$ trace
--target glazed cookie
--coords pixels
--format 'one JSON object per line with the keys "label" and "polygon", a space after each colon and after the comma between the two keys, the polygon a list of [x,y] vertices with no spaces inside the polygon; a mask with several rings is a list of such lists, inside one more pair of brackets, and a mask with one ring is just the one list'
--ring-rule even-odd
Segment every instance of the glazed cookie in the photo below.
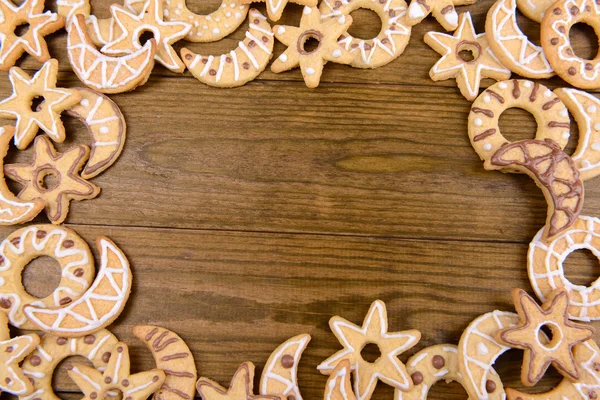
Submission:
{"label": "glazed cookie", "polygon": [[349,360],[346,359],[339,362],[328,378],[325,389],[324,400],[356,400],[356,396],[354,394],[350,379],[351,367]]}
{"label": "glazed cookie", "polygon": [[241,4],[250,4],[254,2],[260,2],[264,1],[266,4],[267,13],[270,20],[274,21],[278,21],[280,19],[283,12],[289,1],[306,7],[313,8],[317,6],[319,0],[241,0]]}
{"label": "glazed cookie", "polygon": [[569,255],[576,250],[585,249],[590,250],[600,261],[600,219],[584,216],[579,216],[571,226],[551,240],[542,240],[543,229],[539,231],[529,245],[528,260],[528,273],[531,284],[536,294],[540,300],[545,301],[554,290],[563,288],[568,291],[570,302],[569,315],[571,319],[587,321],[600,319],[600,279],[596,280],[588,287],[571,283],[565,275],[564,262]]}
{"label": "glazed cookie", "polygon": [[[60,118],[60,113],[82,100],[76,91],[70,89],[56,88],[58,69],[58,61],[53,59],[46,62],[38,72],[32,78],[18,67],[10,68],[9,77],[14,93],[9,97],[0,102],[0,117],[16,119],[14,142],[17,148],[23,150],[31,143],[40,128],[56,142],[63,142],[65,138],[65,132],[63,124]],[[44,100],[39,110],[33,112],[32,107],[34,99]]]}
{"label": "glazed cookie", "polygon": [[541,140],[548,138],[554,140],[562,148],[566,147],[570,134],[570,122],[566,107],[552,91],[538,83],[525,80],[512,80],[497,83],[489,87],[473,102],[468,122],[468,133],[473,147],[482,160],[489,160],[495,152],[508,142],[500,132],[499,121],[500,116],[506,109],[515,107],[524,109],[529,112],[535,117],[537,124],[536,139]]}
{"label": "glazed cookie", "polygon": [[[90,148],[82,145],[72,147],[63,153],[57,153],[48,138],[41,136],[35,139],[33,160],[31,164],[8,164],[4,167],[6,176],[20,183],[23,187],[17,196],[22,200],[29,201],[40,199],[44,202],[46,215],[53,224],[59,224],[65,221],[68,214],[71,200],[78,201],[95,198],[100,192],[100,188],[82,178],[80,172],[89,157]],[[55,180],[55,184],[46,184],[45,179],[52,176]]]}
{"label": "glazed cookie", "polygon": [[157,46],[155,39],[151,39],[138,50],[128,55],[117,57],[110,57],[103,54],[94,47],[86,31],[83,16],[78,15],[72,20],[69,30],[67,40],[67,49],[70,63],[78,78],[86,85],[103,93],[120,93],[135,89],[147,82],[154,65]]}
{"label": "glazed cookie", "polygon": [[33,385],[21,369],[20,364],[36,347],[40,341],[39,335],[33,334],[29,334],[15,337],[11,339],[8,327],[8,318],[5,313],[0,313],[0,366],[0,392],[6,392],[10,394],[21,396],[30,394],[33,390]]}
{"label": "glazed cookie", "polygon": [[515,73],[527,78],[538,79],[548,78],[554,75],[554,71],[542,48],[531,42],[518,26],[516,16],[516,0],[497,0],[495,4],[489,9],[486,20],[486,34],[490,47],[501,63]]}
{"label": "glazed cookie", "polygon": [[579,177],[579,172],[575,167],[572,160],[553,140],[547,139],[543,141],[530,139],[505,145],[496,152],[485,164],[485,169],[498,169],[504,171],[514,171],[524,173],[531,177],[542,190],[548,205],[546,224],[543,230],[542,238],[545,240],[554,237],[569,228],[576,220],[583,206],[584,196],[584,189],[583,184]]}
{"label": "glazed cookie", "polygon": [[[459,21],[459,26],[453,35],[430,31],[426,34],[424,39],[426,43],[443,57],[431,68],[429,75],[433,81],[437,81],[455,78],[462,95],[471,102],[478,96],[481,78],[491,78],[497,80],[505,80],[510,78],[511,72],[502,65],[492,52],[488,45],[485,34],[476,34],[469,12],[461,14]],[[465,61],[460,54],[464,51],[468,51],[473,56],[473,60]]]}
{"label": "glazed cookie", "polygon": [[289,339],[277,348],[271,355],[267,361],[261,377],[260,386],[260,394],[265,395],[279,395],[282,399],[295,400],[302,400],[297,381],[297,372],[299,361],[311,338],[310,334],[301,334]]}
{"label": "glazed cookie", "polygon": [[161,0],[146,0],[138,14],[114,3],[111,7],[111,13],[122,32],[121,35],[101,48],[101,52],[111,55],[136,54],[144,46],[140,41],[141,35],[145,32],[152,32],[157,43],[157,49],[154,57],[159,63],[174,72],[184,72],[185,66],[171,45],[182,38],[191,30],[191,24],[184,22],[165,22],[163,14],[163,4]]}
{"label": "glazed cookie", "polygon": [[545,14],[541,26],[541,43],[550,64],[559,76],[567,82],[576,87],[584,89],[595,89],[600,88],[600,59],[597,55],[593,60],[586,60],[579,57],[575,54],[571,45],[569,36],[571,28],[576,24],[582,22],[593,27],[596,32],[600,32],[600,7],[592,0],[562,0],[554,3]]}
{"label": "glazed cookie", "polygon": [[274,41],[271,27],[264,16],[253,8],[250,12],[250,24],[244,40],[240,41],[237,48],[225,54],[214,56],[202,56],[182,47],[181,56],[188,70],[200,81],[210,86],[221,87],[234,87],[241,86],[254,79],[265,69],[272,56]]}
{"label": "glazed cookie", "polygon": [[541,23],[546,11],[554,2],[554,0],[516,0],[518,9],[528,18],[538,23]]}
{"label": "glazed cookie", "polygon": [[[527,386],[532,386],[540,380],[551,363],[562,375],[577,381],[581,375],[576,365],[572,351],[572,347],[588,340],[596,333],[593,328],[571,322],[568,316],[569,299],[566,290],[557,290],[551,294],[541,307],[524,291],[520,289],[513,289],[512,294],[514,304],[519,317],[519,322],[517,326],[504,329],[496,333],[496,338],[512,347],[524,350],[524,356],[521,377],[522,383]],[[542,327],[546,327],[553,333],[549,343],[541,343],[539,333]]]}
{"label": "glazed cookie", "polygon": [[[289,48],[271,64],[271,70],[277,74],[300,66],[306,86],[310,88],[318,87],[324,65],[329,61],[338,63],[347,64],[352,61],[353,55],[338,43],[337,39],[345,32],[352,23],[352,19],[343,15],[336,19],[322,20],[320,11],[315,7],[305,7],[302,16],[299,27],[277,25],[272,28],[276,38]],[[319,42],[315,50],[306,50],[304,46],[308,39],[315,39]]]}
{"label": "glazed cookie", "polygon": [[425,17],[431,13],[434,18],[448,31],[454,31],[458,26],[458,15],[454,7],[457,6],[474,4],[477,0],[412,0],[408,10],[407,23],[409,26],[413,26],[421,22]]}
{"label": "glazed cookie", "polygon": [[[355,393],[358,400],[366,400],[370,398],[379,380],[400,390],[409,391],[413,388],[413,383],[408,374],[405,365],[399,360],[397,356],[417,344],[421,336],[419,331],[413,330],[398,332],[388,332],[387,314],[385,305],[381,300],[373,302],[362,326],[358,326],[338,316],[332,317],[329,322],[331,329],[344,348],[321,363],[317,368],[324,374],[329,375],[340,361],[346,359],[350,360],[354,373]],[[373,362],[369,362],[362,358],[361,352],[368,343],[376,344],[381,354],[379,358]]]}
{"label": "glazed cookie", "polygon": [[265,395],[254,395],[253,389],[255,365],[250,362],[244,362],[239,366],[232,379],[229,387],[227,390],[214,381],[207,378],[201,377],[198,381],[196,385],[197,390],[200,396],[204,400],[281,400],[279,396]]}
{"label": "glazed cookie", "polygon": [[563,102],[567,107],[577,123],[579,135],[578,145],[576,150],[571,157],[580,173],[580,177],[582,181],[592,178],[600,174],[600,102],[594,95],[574,89],[560,88],[553,91]]}
{"label": "glazed cookie", "polygon": [[[0,288],[0,310],[8,314],[11,324],[22,329],[35,329],[35,325],[28,321],[23,311],[26,304],[34,304],[39,308],[58,307],[65,306],[80,298],[89,287],[95,271],[93,257],[86,242],[70,229],[49,225],[35,225],[17,230],[7,237],[0,245],[0,280],[3,284]],[[56,260],[61,269],[61,279],[59,284],[52,294],[42,299],[31,296],[22,285],[22,272],[31,261],[42,256],[47,256]]]}
{"label": "glazed cookie", "polygon": [[87,358],[98,369],[104,369],[107,365],[111,352],[118,340],[109,330],[102,330],[94,334],[69,339],[48,334],[43,336],[39,345],[35,351],[27,357],[23,364],[23,373],[28,376],[33,385],[33,392],[28,396],[21,396],[20,400],[34,399],[45,400],[59,400],[52,388],[52,379],[54,370],[62,360],[72,356],[81,356]]}
{"label": "glazed cookie", "polygon": [[323,19],[338,18],[349,15],[354,11],[361,8],[374,11],[381,18],[381,30],[377,37],[367,40],[355,38],[348,34],[341,36],[338,43],[343,45],[354,57],[350,65],[359,68],[376,68],[387,64],[395,59],[403,53],[410,39],[411,27],[406,25],[406,13],[407,5],[404,0],[377,1],[367,0],[324,0],[319,7]]}
{"label": "glazed cookie", "polygon": [[97,247],[101,257],[101,264],[97,275],[91,287],[77,300],[72,302],[65,306],[56,308],[43,308],[36,305],[25,306],[24,311],[29,321],[35,325],[35,329],[63,337],[79,337],[92,334],[108,326],[119,316],[123,309],[131,291],[132,277],[128,260],[120,249],[106,237],[98,237],[97,242]]}
{"label": "glazed cookie", "polygon": [[[64,27],[65,21],[63,17],[49,11],[44,12],[44,0],[25,0],[18,6],[9,0],[0,0],[0,11],[2,18],[0,25],[0,70],[6,71],[15,64],[25,51],[40,62],[48,61],[50,57],[47,45],[43,37]],[[29,25],[27,30],[22,36],[14,32],[18,27],[25,24]]]}
{"label": "glazed cookie", "polygon": [[68,367],[68,375],[77,385],[84,394],[84,400],[104,399],[110,391],[121,390],[124,399],[137,400],[145,400],[153,393],[158,390],[165,380],[165,375],[163,371],[156,369],[142,372],[134,374],[130,374],[130,362],[129,351],[127,345],[119,341],[112,349],[108,364],[106,368],[103,372],[88,366],[78,363],[74,363]]}
{"label": "glazed cookie", "polygon": [[159,400],[190,400],[194,398],[197,373],[193,356],[187,344],[175,333],[166,329],[156,326],[147,325],[143,326],[136,326],[133,330],[133,334],[145,344],[149,348],[153,355],[157,368],[165,372],[166,378],[163,384],[154,395],[154,399]]}

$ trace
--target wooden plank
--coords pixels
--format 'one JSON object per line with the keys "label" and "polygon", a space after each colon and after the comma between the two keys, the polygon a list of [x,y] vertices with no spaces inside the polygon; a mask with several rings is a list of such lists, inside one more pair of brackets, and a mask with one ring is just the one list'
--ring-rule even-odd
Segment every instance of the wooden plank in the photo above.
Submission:
{"label": "wooden plank", "polygon": [[[510,289],[517,286],[530,290],[525,267],[527,246],[522,244],[405,240],[303,235],[214,232],[184,230],[73,226],[90,244],[99,235],[108,235],[127,253],[134,272],[133,294],[123,314],[110,329],[132,347],[135,371],[151,368],[153,364],[150,354],[130,333],[135,324],[156,323],[177,331],[188,343],[194,354],[199,373],[227,384],[238,363],[250,359],[262,368],[271,351],[288,338],[304,331],[314,336],[301,362],[299,379],[305,398],[316,399],[322,396],[325,380],[315,369],[318,363],[341,347],[328,328],[329,317],[339,315],[360,324],[371,302],[376,299],[383,299],[388,307],[390,331],[418,328],[424,337],[414,351],[438,343],[457,343],[463,330],[473,318],[494,309],[511,310]],[[577,252],[569,260],[568,276],[578,283],[590,282],[589,261],[585,253]],[[517,385],[521,356],[517,350],[502,358],[499,368],[508,385]],[[442,387],[439,399],[465,399],[458,386]],[[42,275],[29,276],[26,269],[25,278],[29,288],[47,284],[47,277]],[[62,372],[55,380],[59,391],[76,391]],[[380,386],[375,399],[391,398],[391,389]],[[537,391],[557,381],[556,375],[551,375]],[[2,227],[0,233],[3,237],[11,231]],[[405,361],[410,352],[400,357]]]}

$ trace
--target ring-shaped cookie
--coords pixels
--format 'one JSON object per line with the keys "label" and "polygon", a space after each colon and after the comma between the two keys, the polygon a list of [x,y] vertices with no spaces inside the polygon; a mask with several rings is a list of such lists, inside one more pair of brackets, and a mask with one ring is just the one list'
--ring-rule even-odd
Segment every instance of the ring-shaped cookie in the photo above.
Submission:
{"label": "ring-shaped cookie", "polygon": [[60,362],[68,357],[79,356],[87,358],[98,370],[103,371],[106,367],[112,350],[119,341],[112,333],[105,329],[95,333],[77,338],[68,338],[47,334],[42,337],[40,344],[34,352],[25,359],[22,367],[23,373],[29,377],[34,387],[34,392],[27,396],[20,396],[21,400],[35,399],[46,400],[59,400],[52,388],[52,382],[53,372]]}
{"label": "ring-shaped cookie", "polygon": [[[37,329],[35,325],[29,321],[23,311],[24,306],[30,304],[41,308],[60,307],[67,305],[81,297],[89,287],[95,274],[94,259],[86,242],[73,231],[64,227],[49,225],[34,225],[15,231],[0,243],[0,311],[7,313],[11,324],[22,329]],[[36,258],[42,256],[51,257],[57,261],[61,269],[61,278],[58,286],[50,296],[40,299],[28,294],[22,283],[22,272],[29,263]]]}
{"label": "ring-shaped cookie", "polygon": [[590,250],[600,261],[600,219],[586,216],[579,216],[575,222],[565,231],[549,241],[542,240],[543,229],[539,231],[529,245],[527,269],[531,284],[538,298],[543,301],[556,289],[564,288],[568,292],[570,301],[569,314],[571,319],[587,321],[600,319],[600,278],[596,279],[590,286],[572,284],[566,277],[564,269],[564,261],[572,252],[582,249]]}
{"label": "ring-shaped cookie", "polygon": [[516,0],[518,9],[528,18],[538,23],[541,23],[545,14],[546,10],[553,4],[555,0]]}
{"label": "ring-shaped cookie", "polygon": [[562,148],[566,147],[570,134],[570,122],[567,109],[564,104],[551,90],[536,82],[515,79],[496,83],[487,89],[473,102],[468,121],[468,134],[473,147],[482,160],[486,161],[490,159],[495,152],[508,142],[500,131],[499,122],[500,115],[508,108],[520,108],[529,112],[534,116],[537,123],[536,139],[541,140],[548,138],[554,140]]}
{"label": "ring-shaped cookie", "polygon": [[575,54],[571,45],[569,34],[572,27],[578,23],[584,23],[592,27],[597,35],[600,35],[600,6],[595,1],[583,0],[578,2],[573,0],[563,0],[555,2],[546,13],[541,25],[541,43],[548,60],[558,75],[567,82],[576,87],[586,89],[595,89],[600,88],[600,53],[591,60],[582,59]]}
{"label": "ring-shaped cookie", "polygon": [[376,68],[387,64],[402,54],[410,39],[411,27],[405,24],[405,15],[407,11],[407,3],[403,0],[374,0],[324,0],[319,7],[323,19],[334,18],[339,18],[343,15],[348,16],[352,12],[360,8],[372,10],[380,16],[382,27],[377,37],[367,40],[355,38],[348,34],[340,37],[338,43],[355,56],[350,65],[359,68]]}
{"label": "ring-shaped cookie", "polygon": [[497,0],[495,4],[489,9],[486,20],[486,37],[493,52],[503,65],[508,68],[513,72],[527,78],[537,79],[548,78],[555,74],[547,58],[543,48],[531,42],[518,26],[516,16],[516,0]]}

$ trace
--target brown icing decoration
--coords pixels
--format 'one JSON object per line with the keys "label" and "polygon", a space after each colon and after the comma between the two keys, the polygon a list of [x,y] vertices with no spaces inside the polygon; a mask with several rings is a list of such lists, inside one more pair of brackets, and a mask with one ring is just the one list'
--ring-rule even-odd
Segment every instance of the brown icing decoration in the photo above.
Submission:
{"label": "brown icing decoration", "polygon": [[432,360],[432,365],[435,367],[433,368],[439,369],[443,368],[445,365],[445,361],[443,357],[439,355],[435,355]]}
{"label": "brown icing decoration", "polygon": [[[308,55],[313,53],[317,51],[321,45],[321,42],[323,38],[323,34],[317,30],[311,29],[302,33],[298,38],[297,45],[297,49],[300,54],[304,55]],[[314,38],[319,42],[316,48],[309,52],[304,49],[304,43],[310,38]]]}
{"label": "brown icing decoration", "polygon": [[295,362],[294,363],[294,359],[291,355],[287,354],[281,358],[281,362],[282,366],[286,368],[290,368],[294,366]]}
{"label": "brown icing decoration", "polygon": [[411,378],[414,384],[414,385],[418,385],[422,383],[424,378],[422,373],[417,371],[411,375]]}
{"label": "brown icing decoration", "polygon": [[89,334],[91,335],[86,335],[84,338],[84,343],[88,344],[92,344],[94,343],[96,339],[95,335]]}
{"label": "brown icing decoration", "polygon": [[496,384],[495,382],[491,380],[487,380],[485,385],[487,393],[493,393],[496,389]]}
{"label": "brown icing decoration", "polygon": [[64,337],[59,337],[58,339],[57,337],[56,343],[59,345],[63,345],[67,343],[68,339]]}

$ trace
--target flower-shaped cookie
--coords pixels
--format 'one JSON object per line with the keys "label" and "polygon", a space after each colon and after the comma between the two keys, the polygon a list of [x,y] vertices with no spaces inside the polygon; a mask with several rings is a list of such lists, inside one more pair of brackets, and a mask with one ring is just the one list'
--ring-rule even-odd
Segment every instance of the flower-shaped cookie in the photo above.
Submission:
{"label": "flower-shaped cookie", "polygon": [[[36,138],[34,145],[34,158],[31,164],[5,164],[5,174],[10,178],[19,182],[24,186],[18,195],[20,199],[25,200],[42,199],[45,204],[45,211],[50,221],[55,224],[60,224],[65,220],[68,213],[71,200],[79,200],[92,199],[100,193],[100,188],[82,178],[79,173],[88,159],[90,152],[89,147],[82,145],[72,147],[62,154],[56,152],[50,141],[45,137],[41,136]],[[48,185],[43,181],[49,176],[53,176],[55,180],[54,186]]]}
{"label": "flower-shaped cookie", "polygon": [[250,362],[244,362],[239,366],[232,379],[229,388],[225,389],[217,383],[210,379],[202,377],[197,382],[196,387],[199,394],[203,400],[279,400],[281,396],[267,395],[255,395],[253,390],[255,365]]}
{"label": "flower-shaped cookie", "polygon": [[11,340],[8,327],[8,316],[4,313],[0,311],[0,392],[6,392],[15,395],[21,396],[29,394],[33,391],[33,387],[27,376],[23,373],[19,364],[30,354],[35,350],[41,339],[35,334],[29,334],[12,338]]}
{"label": "flower-shaped cookie", "polygon": [[[279,73],[300,66],[305,83],[310,89],[318,86],[324,65],[329,61],[348,65],[354,57],[341,45],[336,41],[348,28],[352,22],[351,17],[343,15],[335,19],[322,20],[320,11],[315,7],[304,7],[303,13],[299,27],[277,25],[272,28],[276,38],[288,47],[271,66],[272,72]],[[310,38],[316,41],[316,48],[310,49],[304,47]]]}
{"label": "flower-shaped cookie", "polygon": [[[58,60],[52,59],[45,63],[39,71],[32,78],[18,67],[10,68],[9,76],[13,89],[13,94],[9,97],[0,102],[0,117],[4,117],[17,120],[15,131],[14,142],[17,148],[24,149],[30,144],[40,128],[50,136],[55,142],[63,142],[65,138],[65,132],[63,124],[60,118],[60,113],[81,101],[81,95],[75,90],[56,88],[58,69]],[[37,109],[31,109],[34,99],[42,100]]]}
{"label": "flower-shaped cookie", "polygon": [[[426,34],[424,39],[427,44],[442,56],[431,69],[429,74],[432,80],[437,81],[455,78],[462,95],[471,102],[478,96],[481,78],[490,78],[498,80],[507,80],[512,72],[501,64],[492,52],[488,44],[485,33],[476,34],[469,12],[460,15],[458,28],[453,35],[431,31]],[[472,60],[464,60],[463,52],[471,52]]]}
{"label": "flower-shaped cookie", "polygon": [[122,33],[119,37],[103,46],[101,51],[107,54],[116,55],[131,54],[141,49],[143,45],[140,41],[140,37],[146,32],[151,32],[157,44],[155,59],[167,68],[175,72],[183,72],[186,67],[173,48],[172,44],[183,38],[190,30],[192,26],[188,23],[175,21],[167,22],[163,20],[163,5],[161,0],[146,0],[140,12],[136,13],[122,6],[115,4],[111,6],[111,12]]}
{"label": "flower-shaped cookie", "polygon": [[[41,62],[47,61],[50,57],[47,45],[43,37],[56,31],[65,25],[65,18],[49,11],[44,12],[44,0],[24,0],[21,5],[17,6],[10,0],[0,0],[0,70],[9,70],[25,51]],[[21,26],[28,26],[27,31],[20,37],[15,31]]]}
{"label": "flower-shaped cookie", "polygon": [[[381,300],[373,302],[361,328],[339,316],[331,317],[329,324],[333,332],[344,348],[324,361],[317,367],[322,373],[330,374],[342,360],[348,359],[354,372],[355,393],[358,400],[366,400],[370,398],[379,380],[401,390],[411,390],[413,384],[404,364],[398,359],[398,355],[416,345],[420,339],[421,335],[419,331],[413,330],[392,333],[388,332],[387,314],[385,305]],[[376,344],[381,354],[373,363],[364,359],[361,353],[368,344]]]}

